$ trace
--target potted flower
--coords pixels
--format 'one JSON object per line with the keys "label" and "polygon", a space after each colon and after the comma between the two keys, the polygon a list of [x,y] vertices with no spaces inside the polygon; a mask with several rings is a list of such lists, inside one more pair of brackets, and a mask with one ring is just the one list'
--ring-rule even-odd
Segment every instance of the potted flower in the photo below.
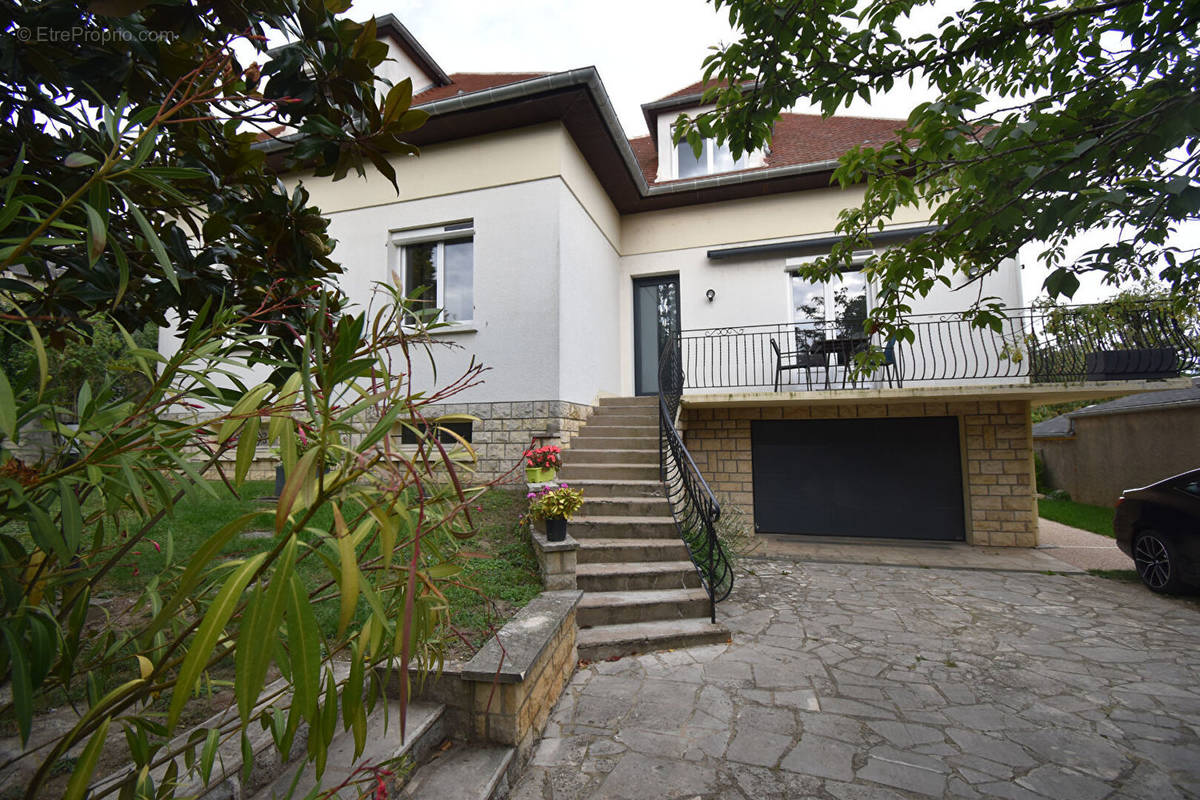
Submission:
{"label": "potted flower", "polygon": [[539,491],[529,493],[530,507],[529,514],[535,520],[544,520],[546,524],[546,534],[549,541],[563,541],[566,535],[567,521],[583,505],[583,491],[579,489],[571,489],[565,483],[556,488],[546,487]]}
{"label": "potted flower", "polygon": [[525,470],[527,483],[546,483],[554,480],[561,465],[561,447],[552,445],[526,450],[524,456],[526,463]]}

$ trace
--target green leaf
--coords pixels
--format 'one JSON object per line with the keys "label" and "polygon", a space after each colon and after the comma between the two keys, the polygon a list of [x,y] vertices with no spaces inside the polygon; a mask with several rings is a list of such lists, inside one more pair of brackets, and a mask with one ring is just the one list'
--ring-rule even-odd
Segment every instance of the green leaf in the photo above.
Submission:
{"label": "green leaf", "polygon": [[297,545],[296,537],[291,537],[276,561],[276,567],[266,590],[258,590],[248,605],[239,636],[235,658],[236,674],[235,691],[239,712],[244,723],[248,723],[252,711],[265,684],[265,679],[272,656],[272,649],[262,646],[263,642],[276,641],[290,592],[290,582]]}
{"label": "green leaf", "polygon": [[180,291],[178,277],[162,242],[157,233],[138,207],[119,187],[115,187],[125,200],[128,212],[134,219],[137,225],[146,239],[165,277],[179,295]]}
{"label": "green leaf", "polygon": [[68,786],[64,795],[64,800],[81,800],[85,797],[100,755],[107,740],[107,735],[112,717],[106,717],[89,740],[81,754],[72,773]]}
{"label": "green leaf", "polygon": [[239,436],[236,450],[235,473],[235,484],[241,486],[253,462],[257,450],[258,436],[261,421],[259,417],[250,417],[246,422]]}
{"label": "green leaf", "polygon": [[217,436],[217,444],[223,444],[245,421],[244,416],[258,409],[264,397],[275,388],[267,382],[256,386],[240,398],[230,411],[223,423]]}
{"label": "green leaf", "polygon": [[32,725],[33,705],[33,686],[25,647],[7,623],[0,623],[0,630],[7,645],[11,674],[10,687],[12,698],[13,713],[16,720],[22,746],[28,743]]}
{"label": "green leaf", "polygon": [[34,351],[39,371],[39,385],[37,399],[41,400],[50,377],[47,353],[42,340],[40,333],[32,322],[27,322],[26,327],[30,334],[30,343]]}
{"label": "green leaf", "polygon": [[80,152],[73,152],[68,155],[63,162],[65,166],[72,169],[96,165],[99,163],[97,159],[90,155]]}
{"label": "green leaf", "polygon": [[312,448],[305,453],[295,467],[287,477],[284,487],[277,502],[275,529],[278,534],[282,531],[301,491],[311,482],[314,476],[316,455],[320,454],[318,448]]}
{"label": "green leaf", "polygon": [[64,535],[67,551],[73,555],[78,552],[81,543],[83,532],[83,519],[78,500],[72,488],[65,481],[59,480],[57,484],[61,513],[62,530]]}
{"label": "green leaf", "polygon": [[82,205],[86,213],[88,221],[88,235],[87,240],[88,246],[89,266],[94,266],[99,257],[105,250],[107,243],[107,229],[103,219],[99,212],[87,203],[83,201]]}
{"label": "green leaf", "polygon": [[0,431],[10,440],[16,438],[16,427],[18,414],[15,397],[10,383],[4,371],[0,368]]}
{"label": "green leaf", "polygon": [[407,78],[394,85],[387,95],[385,102],[383,116],[385,122],[392,122],[409,109],[412,98],[412,78]]}
{"label": "green leaf", "polygon": [[207,785],[210,779],[213,764],[219,742],[219,728],[209,728],[202,750],[199,763],[201,776],[204,784]]}
{"label": "green leaf", "polygon": [[290,579],[289,603],[287,613],[287,637],[290,655],[293,684],[293,707],[298,708],[303,718],[311,724],[316,724],[320,690],[320,634],[307,594],[299,577],[293,573]]}
{"label": "green leaf", "polygon": [[337,503],[331,504],[334,518],[340,567],[339,587],[340,591],[340,613],[336,637],[341,638],[353,617],[358,603],[360,575],[354,543],[354,539],[350,535]]}
{"label": "green leaf", "polygon": [[177,725],[179,718],[227,623],[241,599],[242,594],[252,577],[270,553],[259,553],[241,564],[227,580],[205,615],[180,668],[168,712],[167,728],[172,731]]}

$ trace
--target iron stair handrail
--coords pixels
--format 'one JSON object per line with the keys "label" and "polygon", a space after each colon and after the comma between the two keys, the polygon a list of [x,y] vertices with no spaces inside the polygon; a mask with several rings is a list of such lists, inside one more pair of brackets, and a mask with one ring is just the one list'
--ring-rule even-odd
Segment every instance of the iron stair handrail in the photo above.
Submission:
{"label": "iron stair handrail", "polygon": [[708,596],[711,622],[716,623],[716,604],[728,597],[733,585],[733,569],[727,553],[716,532],[716,524],[720,517],[721,507],[686,447],[675,425],[675,419],[681,399],[684,381],[680,356],[680,338],[678,332],[671,332],[659,357],[658,397],[660,440],[660,475],[677,529]]}

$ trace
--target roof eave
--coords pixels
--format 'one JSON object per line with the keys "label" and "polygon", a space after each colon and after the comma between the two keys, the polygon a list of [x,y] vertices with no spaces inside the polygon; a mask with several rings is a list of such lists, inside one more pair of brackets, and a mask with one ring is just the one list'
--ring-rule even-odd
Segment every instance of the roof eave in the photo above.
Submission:
{"label": "roof eave", "polygon": [[[620,209],[624,211],[650,210],[662,206],[661,201],[698,193],[713,195],[719,190],[765,186],[782,180],[810,177],[815,179],[824,174],[831,175],[838,162],[832,160],[717,175],[651,186],[643,174],[596,69],[589,66],[462,94],[415,106],[430,114],[431,118],[480,110],[492,106],[532,99],[558,92],[576,90],[585,91],[599,117],[607,137],[624,166],[624,178],[631,183],[637,198],[642,201],[660,201],[652,204],[650,209]],[[289,147],[300,135],[291,135],[261,142],[257,146],[269,154],[277,153]],[[715,196],[695,198],[694,202],[706,202],[725,198]]]}

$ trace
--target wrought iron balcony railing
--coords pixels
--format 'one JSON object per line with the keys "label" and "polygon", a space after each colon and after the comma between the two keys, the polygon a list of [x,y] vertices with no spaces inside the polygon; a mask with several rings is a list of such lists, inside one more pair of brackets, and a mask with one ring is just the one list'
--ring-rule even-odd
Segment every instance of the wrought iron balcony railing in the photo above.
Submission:
{"label": "wrought iron balcony railing", "polygon": [[[1165,304],[1117,302],[1087,306],[1009,309],[998,327],[980,327],[955,314],[910,316],[913,341],[866,336],[860,320],[733,327],[683,331],[679,338],[679,358],[685,391],[739,388],[766,391],[944,384],[1062,383],[1167,378],[1200,371],[1200,333],[1185,321],[1184,314]],[[860,368],[858,354],[872,346],[882,352],[884,364],[870,371]]]}

